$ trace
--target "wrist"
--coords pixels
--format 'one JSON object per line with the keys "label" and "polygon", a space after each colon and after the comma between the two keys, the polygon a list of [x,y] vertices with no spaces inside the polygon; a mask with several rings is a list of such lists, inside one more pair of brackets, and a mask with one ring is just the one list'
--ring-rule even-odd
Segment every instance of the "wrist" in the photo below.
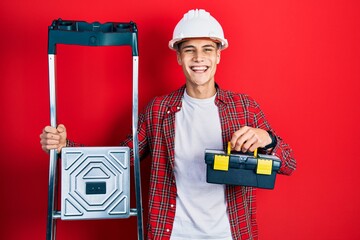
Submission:
{"label": "wrist", "polygon": [[273,147],[275,147],[277,143],[277,139],[275,135],[270,131],[268,129],[267,134],[268,132],[270,139],[271,137],[271,142],[262,149],[268,150],[267,149],[275,148]]}

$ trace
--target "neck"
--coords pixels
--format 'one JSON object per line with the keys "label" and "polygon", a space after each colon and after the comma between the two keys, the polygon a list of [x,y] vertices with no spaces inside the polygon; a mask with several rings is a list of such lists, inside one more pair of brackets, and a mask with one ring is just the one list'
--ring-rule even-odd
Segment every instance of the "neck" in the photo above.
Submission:
{"label": "neck", "polygon": [[212,88],[201,87],[201,86],[194,88],[186,86],[186,90],[188,95],[193,98],[203,99],[210,98],[216,94],[216,89],[214,85]]}
{"label": "neck", "polygon": [[204,86],[192,86],[192,85],[187,83],[186,86],[186,90],[188,95],[193,98],[203,99],[210,98],[216,94],[216,91],[215,84]]}

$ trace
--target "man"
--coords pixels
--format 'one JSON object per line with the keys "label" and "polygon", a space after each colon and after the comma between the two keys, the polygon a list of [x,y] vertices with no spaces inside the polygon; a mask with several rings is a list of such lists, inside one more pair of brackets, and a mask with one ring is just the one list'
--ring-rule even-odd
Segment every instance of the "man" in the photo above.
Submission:
{"label": "man", "polygon": [[[292,150],[271,128],[258,104],[248,96],[223,90],[215,82],[216,68],[220,61],[221,51],[228,46],[221,25],[205,10],[191,10],[180,20],[174,31],[173,38],[169,43],[169,47],[176,51],[178,64],[182,67],[186,80],[185,86],[165,96],[154,98],[139,117],[139,128],[138,132],[140,156],[150,153],[152,158],[149,195],[149,216],[147,230],[148,239],[167,239],[178,240],[199,239],[233,240],[257,238],[256,209],[256,193],[254,188],[216,184],[206,183],[206,165],[204,161],[204,152],[205,148],[224,149],[229,140],[233,150],[245,152],[257,150],[276,155],[283,161],[279,173],[290,175],[295,170],[296,162],[292,156]],[[40,135],[42,147],[45,151],[56,149],[60,152],[62,147],[74,145],[67,139],[65,125],[59,125],[57,129],[47,126]],[[121,145],[132,147],[132,138],[128,137]]]}

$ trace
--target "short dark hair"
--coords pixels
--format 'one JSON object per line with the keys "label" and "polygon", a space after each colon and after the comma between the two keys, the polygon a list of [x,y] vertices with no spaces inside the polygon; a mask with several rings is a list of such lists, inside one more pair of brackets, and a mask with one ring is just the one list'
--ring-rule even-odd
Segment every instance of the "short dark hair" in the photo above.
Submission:
{"label": "short dark hair", "polygon": [[[176,51],[180,51],[181,47],[181,45],[186,41],[180,41],[178,42],[173,45],[174,49],[176,49]],[[215,41],[214,42],[216,43],[217,49],[221,49],[221,42]]]}

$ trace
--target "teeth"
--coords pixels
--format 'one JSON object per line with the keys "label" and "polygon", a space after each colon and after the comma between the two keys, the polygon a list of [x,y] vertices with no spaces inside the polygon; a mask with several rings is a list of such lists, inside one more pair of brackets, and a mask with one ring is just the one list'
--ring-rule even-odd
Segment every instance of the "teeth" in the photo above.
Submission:
{"label": "teeth", "polygon": [[209,68],[205,66],[194,66],[190,68],[194,71],[205,71]]}

